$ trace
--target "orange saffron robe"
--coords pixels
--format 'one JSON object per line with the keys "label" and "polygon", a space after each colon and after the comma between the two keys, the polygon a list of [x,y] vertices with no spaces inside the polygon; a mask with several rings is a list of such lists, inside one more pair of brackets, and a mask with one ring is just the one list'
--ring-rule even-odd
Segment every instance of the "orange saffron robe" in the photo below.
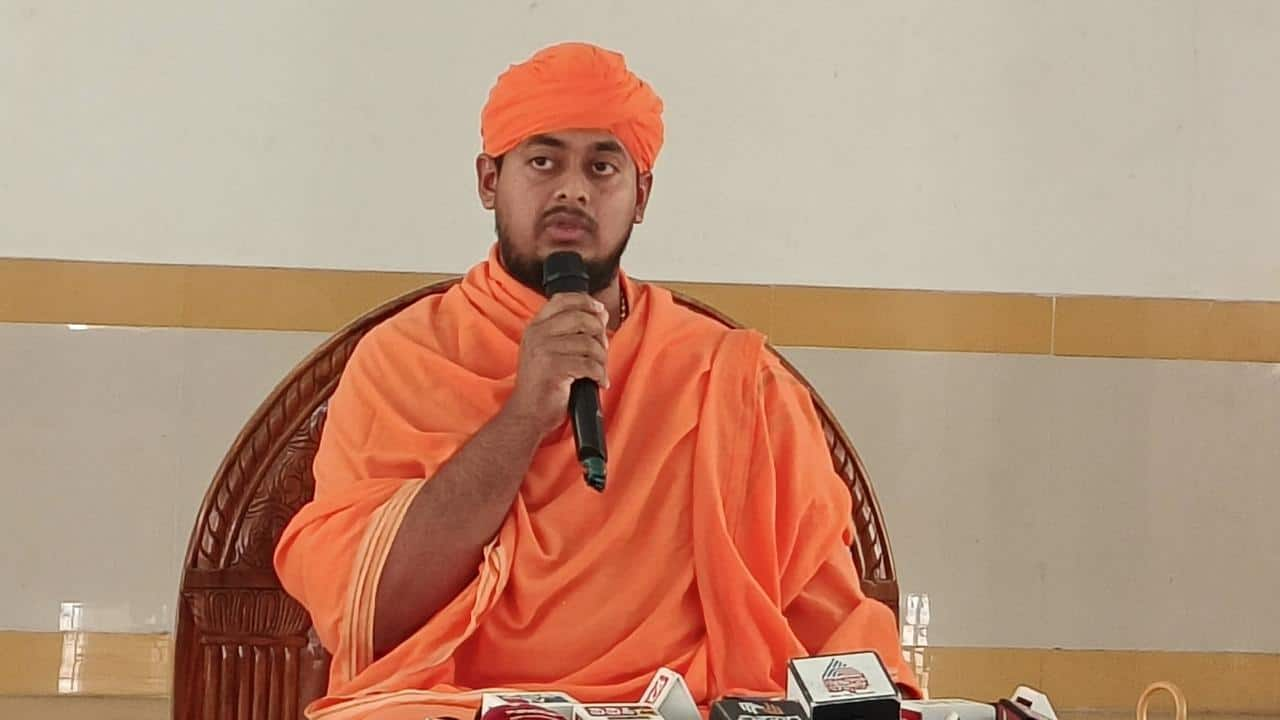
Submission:
{"label": "orange saffron robe", "polygon": [[636,700],[658,666],[682,672],[702,706],[726,694],[780,695],[789,657],[874,648],[909,694],[918,694],[911,671],[902,660],[894,614],[864,595],[848,548],[853,536],[850,494],[834,470],[808,391],[769,353],[757,331],[731,329],[679,305],[662,288],[623,279],[631,314],[609,340],[609,390],[601,389],[610,455],[608,489],[601,495],[584,485],[568,423],[541,445],[501,529],[487,547],[475,580],[403,644],[375,661],[372,650],[375,590],[393,539],[414,494],[501,407],[512,391],[522,330],[546,300],[508,275],[493,252],[450,291],[426,298],[373,329],[358,346],[333,397],[315,464],[316,496],[289,524],[276,550],[275,564],[284,587],[310,611],[319,637],[333,656],[328,696],[307,708],[313,719],[470,717],[486,689],[558,689],[585,701]]}

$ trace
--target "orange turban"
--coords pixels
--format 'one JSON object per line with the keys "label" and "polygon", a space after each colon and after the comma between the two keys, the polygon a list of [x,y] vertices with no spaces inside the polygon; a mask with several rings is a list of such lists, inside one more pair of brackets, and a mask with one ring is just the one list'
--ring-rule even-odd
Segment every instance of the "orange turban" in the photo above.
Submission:
{"label": "orange turban", "polygon": [[610,131],[623,144],[642,173],[651,169],[662,146],[664,131],[661,115],[664,105],[651,87],[628,69],[621,54],[585,43],[564,43],[543,49],[522,64],[510,66],[498,79],[481,114],[481,131],[484,153],[500,157],[534,134],[573,129],[600,129]]}

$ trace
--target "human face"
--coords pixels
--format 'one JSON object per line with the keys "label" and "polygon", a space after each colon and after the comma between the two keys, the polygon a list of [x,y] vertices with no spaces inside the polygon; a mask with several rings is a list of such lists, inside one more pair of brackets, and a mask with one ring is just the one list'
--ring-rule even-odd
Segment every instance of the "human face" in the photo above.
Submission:
{"label": "human face", "polygon": [[618,139],[608,132],[592,130],[570,130],[532,136],[499,159],[483,154],[476,160],[481,201],[486,208],[494,210],[500,257],[507,270],[523,284],[541,291],[543,261],[553,252],[564,250],[579,252],[587,266],[592,294],[601,291],[614,281],[633,226],[641,222],[653,182],[651,173],[638,173],[634,163]]}

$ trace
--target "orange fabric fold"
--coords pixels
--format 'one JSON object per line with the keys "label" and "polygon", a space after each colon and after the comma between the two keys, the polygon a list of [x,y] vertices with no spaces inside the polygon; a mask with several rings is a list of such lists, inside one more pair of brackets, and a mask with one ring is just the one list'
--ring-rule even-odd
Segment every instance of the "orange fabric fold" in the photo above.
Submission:
{"label": "orange fabric fold", "polygon": [[317,496],[290,522],[277,549],[276,564],[282,583],[311,612],[321,639],[334,656],[328,696],[308,709],[312,718],[469,716],[486,688],[559,689],[586,701],[637,699],[656,668],[666,666],[684,674],[701,704],[730,693],[777,694],[785,689],[785,661],[794,656],[862,649],[877,650],[900,683],[915,694],[915,680],[902,660],[893,613],[862,594],[848,546],[853,533],[850,495],[833,469],[808,391],[778,363],[755,331],[732,330],[676,304],[667,290],[623,279],[632,312],[609,342],[610,388],[601,392],[610,447],[610,487],[601,495],[584,486],[567,425],[541,446],[504,524],[488,547],[473,583],[403,644],[375,661],[370,652],[375,581],[410,496],[501,407],[513,388],[519,341],[524,327],[545,300],[507,275],[493,252],[450,291],[423,300],[374,329],[358,346],[333,397],[315,466]]}
{"label": "orange fabric fold", "polygon": [[524,63],[511,66],[500,76],[492,89],[481,116],[481,131],[484,153],[500,157],[534,134],[571,129],[606,129],[619,139],[642,173],[652,169],[664,140],[663,102],[650,86],[629,70],[621,54],[585,43],[562,43],[541,50]]}

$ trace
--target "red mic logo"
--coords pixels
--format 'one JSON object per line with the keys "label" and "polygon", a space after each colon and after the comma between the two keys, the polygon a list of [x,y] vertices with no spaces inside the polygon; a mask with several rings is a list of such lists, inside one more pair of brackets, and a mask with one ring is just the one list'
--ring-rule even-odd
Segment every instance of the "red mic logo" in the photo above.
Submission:
{"label": "red mic logo", "polygon": [[658,698],[669,682],[669,678],[666,675],[656,678],[650,691],[641,702],[649,704],[653,704]]}
{"label": "red mic logo", "polygon": [[837,659],[833,659],[827,666],[822,675],[822,680],[829,693],[858,693],[869,689],[869,682],[866,676],[861,671],[849,666]]}

